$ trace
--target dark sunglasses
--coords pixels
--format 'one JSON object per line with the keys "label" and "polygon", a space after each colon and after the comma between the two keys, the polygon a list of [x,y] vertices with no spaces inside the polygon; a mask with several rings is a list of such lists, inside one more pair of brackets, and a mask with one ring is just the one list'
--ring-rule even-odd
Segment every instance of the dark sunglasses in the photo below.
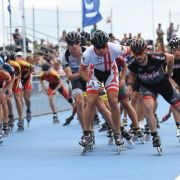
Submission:
{"label": "dark sunglasses", "polygon": [[72,42],[67,44],[72,46],[74,45],[77,45],[81,42],[77,41],[78,42]]}
{"label": "dark sunglasses", "polygon": [[96,49],[105,49],[106,47],[106,45],[102,46],[95,46]]}
{"label": "dark sunglasses", "polygon": [[133,52],[133,56],[141,56],[145,53],[144,52],[143,50],[142,52],[136,53]]}

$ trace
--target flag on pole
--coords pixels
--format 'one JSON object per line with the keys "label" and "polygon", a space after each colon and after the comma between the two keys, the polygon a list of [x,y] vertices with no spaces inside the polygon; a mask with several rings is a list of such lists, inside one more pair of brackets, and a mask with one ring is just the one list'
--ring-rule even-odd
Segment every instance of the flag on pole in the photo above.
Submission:
{"label": "flag on pole", "polygon": [[100,11],[99,13],[100,0],[82,0],[82,5],[83,21],[83,27],[88,26],[95,24],[101,20],[102,18]]}
{"label": "flag on pole", "polygon": [[8,4],[7,9],[9,12],[10,15],[11,13],[11,2],[12,1],[8,0]]}

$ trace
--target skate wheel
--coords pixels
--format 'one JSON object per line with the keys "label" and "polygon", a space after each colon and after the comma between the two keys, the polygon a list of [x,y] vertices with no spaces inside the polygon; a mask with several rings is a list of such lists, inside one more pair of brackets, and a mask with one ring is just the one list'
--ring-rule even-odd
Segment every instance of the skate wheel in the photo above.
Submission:
{"label": "skate wheel", "polygon": [[145,145],[145,141],[143,137],[140,137],[140,139],[143,145],[144,143]]}
{"label": "skate wheel", "polygon": [[118,155],[120,155],[121,149],[120,145],[118,145],[117,148]]}
{"label": "skate wheel", "polygon": [[180,135],[178,138],[180,144]]}
{"label": "skate wheel", "polygon": [[23,132],[24,130],[24,128],[18,128],[18,132]]}
{"label": "skate wheel", "polygon": [[129,140],[127,141],[130,147],[133,148],[135,147],[134,142],[133,144],[132,140]]}
{"label": "skate wheel", "polygon": [[86,151],[85,152],[85,147],[81,147],[81,156],[84,156]]}
{"label": "skate wheel", "polygon": [[159,145],[157,148],[157,150],[160,156],[162,155],[162,149]]}
{"label": "skate wheel", "polygon": [[9,131],[5,131],[3,135],[3,137],[7,137],[9,133]]}
{"label": "skate wheel", "polygon": [[109,145],[113,145],[113,138],[111,137],[109,137],[108,142]]}

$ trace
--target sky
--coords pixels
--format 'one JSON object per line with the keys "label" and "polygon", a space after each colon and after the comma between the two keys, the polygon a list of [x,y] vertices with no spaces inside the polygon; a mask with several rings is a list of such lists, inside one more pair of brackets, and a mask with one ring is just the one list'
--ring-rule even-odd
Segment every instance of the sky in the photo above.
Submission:
{"label": "sky", "polygon": [[[97,24],[98,28],[107,31],[107,33],[111,33],[111,24],[106,24],[106,19],[110,14],[111,8],[113,13],[112,27],[112,31],[117,38],[122,38],[123,34],[131,32],[134,36],[135,35],[140,32],[145,39],[155,39],[156,35],[155,31],[158,23],[162,23],[162,28],[166,34],[166,32],[170,19],[169,13],[171,10],[171,21],[174,22],[175,28],[180,22],[180,0],[100,0],[100,11],[104,19]],[[55,37],[58,35],[57,30],[56,7],[59,6],[60,16],[59,24],[59,28],[60,34],[63,29],[66,29],[68,31],[75,30],[81,26],[82,19],[81,18],[81,0],[25,0],[26,16],[26,22],[28,27],[32,27],[32,13],[28,14],[31,8],[34,6],[36,10],[36,28],[37,30]],[[20,25],[22,24],[21,14],[18,10],[20,0],[11,0],[12,5],[13,21],[13,26]],[[7,0],[4,0],[5,20],[5,26],[9,26],[9,18],[7,8]],[[2,5],[1,4],[0,15],[0,45],[2,42]],[[85,28],[86,32],[91,30],[92,26]],[[5,31],[5,39],[7,42],[7,28]],[[154,5],[152,11],[152,1]],[[177,35],[180,35],[180,29]]]}

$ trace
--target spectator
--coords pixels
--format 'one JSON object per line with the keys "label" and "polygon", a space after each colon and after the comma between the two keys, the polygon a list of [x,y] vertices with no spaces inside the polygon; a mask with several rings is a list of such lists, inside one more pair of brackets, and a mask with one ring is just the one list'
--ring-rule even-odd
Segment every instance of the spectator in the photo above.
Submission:
{"label": "spectator", "polygon": [[138,39],[142,39],[142,37],[141,33],[138,33],[137,37]]}
{"label": "spectator", "polygon": [[93,29],[91,29],[91,34],[97,30],[97,25],[95,23],[93,26]]}
{"label": "spectator", "polygon": [[38,55],[34,55],[34,70],[33,74],[35,75],[39,75],[41,71],[41,57]]}
{"label": "spectator", "polygon": [[64,30],[63,29],[62,34],[60,38],[60,42],[65,42],[66,31]]}
{"label": "spectator", "polygon": [[15,44],[18,48],[21,48],[22,46],[22,37],[19,32],[19,29],[15,29],[15,32],[13,33],[13,37]]}
{"label": "spectator", "polygon": [[161,24],[159,22],[158,27],[156,30],[157,36],[157,40],[163,44],[164,44],[163,37],[164,33],[162,29],[161,28]]}
{"label": "spectator", "polygon": [[115,37],[113,34],[114,33],[109,33],[109,40],[110,42],[119,44],[119,42]]}
{"label": "spectator", "polygon": [[170,23],[170,25],[167,30],[167,40],[169,43],[170,39],[171,39],[176,36],[177,31],[178,33],[179,26],[179,24],[175,30],[174,28],[174,24],[172,23]]}
{"label": "spectator", "polygon": [[80,33],[81,33],[81,29],[79,28],[77,28],[77,32]]}
{"label": "spectator", "polygon": [[[15,29],[15,32],[13,34],[13,38],[16,46],[16,50],[17,49],[22,51],[23,43],[23,38],[19,32],[19,29]],[[28,47],[30,42],[31,44],[31,40],[26,37],[25,41],[26,45],[26,51],[28,51]]]}
{"label": "spectator", "polygon": [[127,34],[125,32],[121,41],[121,45],[125,45],[127,40]]}
{"label": "spectator", "polygon": [[34,60],[32,55],[28,55],[26,58],[26,61],[31,64],[33,65],[34,64]]}
{"label": "spectator", "polygon": [[129,35],[127,39],[130,40],[128,39],[133,39],[132,34],[133,33],[129,33]]}

